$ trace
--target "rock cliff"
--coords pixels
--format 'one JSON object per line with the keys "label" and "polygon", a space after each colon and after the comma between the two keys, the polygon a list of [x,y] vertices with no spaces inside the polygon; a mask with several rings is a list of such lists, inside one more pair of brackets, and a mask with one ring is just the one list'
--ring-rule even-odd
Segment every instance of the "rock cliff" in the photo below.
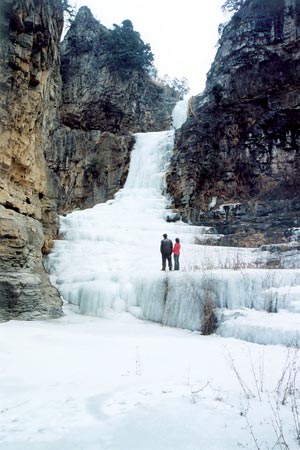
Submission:
{"label": "rock cliff", "polygon": [[300,201],[299,197],[300,91],[299,83],[300,67],[299,61],[300,53],[299,39],[300,33],[300,0],[247,0],[224,29],[217,54],[208,76],[204,94],[191,98],[188,120],[177,135],[175,152],[168,176],[168,188],[174,199],[174,206],[179,209],[187,220],[207,225],[215,225],[219,232],[227,234],[226,242],[240,244],[253,235],[252,244],[282,240],[287,229],[299,225]]}
{"label": "rock cliff", "polygon": [[1,237],[0,252],[0,320],[10,318],[56,317],[61,314],[61,301],[57,292],[51,285],[43,269],[41,248],[56,233],[57,221],[55,198],[55,188],[51,181],[44,156],[49,146],[51,133],[57,126],[57,109],[60,89],[59,62],[59,52],[58,48],[63,22],[63,13],[61,2],[57,0],[46,0],[42,2],[4,0],[1,5],[0,18],[0,88],[1,92],[0,101],[1,130],[0,149],[0,233]]}
{"label": "rock cliff", "polygon": [[59,193],[57,205],[60,213],[66,213],[78,208],[86,208],[113,198],[114,194],[124,185],[129,168],[130,152],[135,140],[131,134],[119,135],[108,132],[96,130],[87,131],[62,127],[57,130],[54,135],[55,146],[47,156],[48,165],[59,186]]}
{"label": "rock cliff", "polygon": [[171,120],[171,113],[178,99],[175,90],[159,84],[152,80],[147,73],[134,69],[122,73],[120,65],[112,70],[108,63],[111,50],[111,42],[114,38],[114,34],[94,18],[88,7],[82,7],[78,12],[75,20],[71,26],[61,46],[61,69],[63,85],[63,104],[61,110],[62,123],[72,129],[109,131],[115,133],[128,133],[165,130],[170,128]]}

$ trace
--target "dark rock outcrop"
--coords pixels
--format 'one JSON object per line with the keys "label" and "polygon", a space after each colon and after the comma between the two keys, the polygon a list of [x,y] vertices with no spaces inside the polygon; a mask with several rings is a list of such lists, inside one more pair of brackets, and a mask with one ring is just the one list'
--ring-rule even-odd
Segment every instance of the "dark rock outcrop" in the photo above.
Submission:
{"label": "dark rock outcrop", "polygon": [[12,210],[0,206],[0,229],[1,233],[0,246],[0,320],[6,320],[15,318],[28,320],[33,319],[43,319],[59,317],[62,313],[61,308],[61,300],[56,289],[50,284],[48,276],[44,269],[42,259],[42,249],[44,242],[44,233],[40,222],[28,216],[20,214]]}
{"label": "dark rock outcrop", "polygon": [[184,215],[194,222],[214,226],[222,233],[235,234],[235,239],[229,239],[229,243],[241,244],[245,235],[262,233],[262,241],[280,240],[288,227],[300,226],[299,210],[300,120],[300,89],[299,85],[300,67],[300,0],[247,0],[224,29],[217,55],[209,73],[204,93],[191,99],[188,120],[177,135],[175,152],[168,176],[168,188],[174,199],[174,207],[184,211]]}
{"label": "dark rock outcrop", "polygon": [[74,129],[108,131],[114,133],[128,133],[165,130],[170,128],[172,111],[178,99],[175,90],[157,83],[151,79],[147,73],[136,70],[127,71],[124,76],[120,67],[113,70],[108,66],[108,59],[110,51],[109,45],[110,39],[114,39],[111,31],[97,21],[87,7],[81,7],[61,46],[61,70],[63,85],[63,102],[61,110],[62,124]]}
{"label": "dark rock outcrop", "polygon": [[47,158],[49,167],[57,179],[57,183],[60,187],[58,207],[61,214],[79,208],[86,208],[113,198],[114,195],[125,183],[129,167],[131,149],[135,141],[133,136],[129,134],[123,135],[118,135],[108,132],[102,132],[98,130],[86,131],[64,127],[57,130],[54,136],[55,145],[54,152],[48,154]]}

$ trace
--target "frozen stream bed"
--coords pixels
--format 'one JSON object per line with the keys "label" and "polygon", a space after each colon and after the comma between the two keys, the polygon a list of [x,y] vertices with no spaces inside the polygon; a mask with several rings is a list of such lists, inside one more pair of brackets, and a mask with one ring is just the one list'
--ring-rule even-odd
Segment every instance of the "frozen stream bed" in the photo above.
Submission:
{"label": "frozen stream bed", "polygon": [[[275,444],[277,439],[273,426],[277,414],[282,422],[284,436],[291,449],[296,449],[295,426],[292,413],[293,397],[287,396],[286,405],[280,405],[291,373],[288,364],[298,371],[299,366],[298,353],[281,346],[263,346],[229,338],[215,336],[202,336],[197,333],[168,327],[136,319],[129,313],[119,313],[108,319],[75,314],[67,304],[64,318],[47,322],[22,322],[12,321],[0,324],[1,341],[0,346],[0,450],[217,450],[256,449],[250,430],[250,426],[262,450],[283,448]],[[279,387],[278,382],[284,373],[286,377]],[[241,384],[235,372],[243,380]]]}

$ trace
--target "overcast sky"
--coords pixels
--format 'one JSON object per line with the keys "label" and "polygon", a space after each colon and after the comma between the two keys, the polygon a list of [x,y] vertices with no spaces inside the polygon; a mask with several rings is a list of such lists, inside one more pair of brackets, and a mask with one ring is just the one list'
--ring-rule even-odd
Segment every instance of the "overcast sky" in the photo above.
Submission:
{"label": "overcast sky", "polygon": [[152,0],[147,2],[140,0],[109,0],[105,1],[93,0],[71,0],[71,4],[78,8],[84,5],[88,6],[96,18],[104,25],[110,29],[114,23],[120,25],[125,18],[131,20],[135,30],[139,32],[144,42],[149,43],[156,59],[154,63],[159,72],[159,76],[167,74],[172,78],[180,78],[184,77],[188,79],[192,94],[200,93],[204,89],[206,76],[215,55],[218,36],[218,25],[226,20],[221,10],[221,6],[225,0],[187,0],[183,1],[173,0]]}

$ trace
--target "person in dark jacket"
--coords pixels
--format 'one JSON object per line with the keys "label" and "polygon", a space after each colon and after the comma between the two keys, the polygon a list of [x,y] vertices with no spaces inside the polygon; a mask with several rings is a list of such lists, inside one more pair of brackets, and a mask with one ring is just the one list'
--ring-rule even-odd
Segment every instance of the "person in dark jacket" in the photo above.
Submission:
{"label": "person in dark jacket", "polygon": [[161,241],[160,250],[162,257],[162,270],[165,271],[166,269],[166,261],[168,261],[168,264],[169,270],[172,270],[172,257],[171,257],[173,250],[173,245],[172,241],[168,238],[167,234],[163,234],[163,240]]}

